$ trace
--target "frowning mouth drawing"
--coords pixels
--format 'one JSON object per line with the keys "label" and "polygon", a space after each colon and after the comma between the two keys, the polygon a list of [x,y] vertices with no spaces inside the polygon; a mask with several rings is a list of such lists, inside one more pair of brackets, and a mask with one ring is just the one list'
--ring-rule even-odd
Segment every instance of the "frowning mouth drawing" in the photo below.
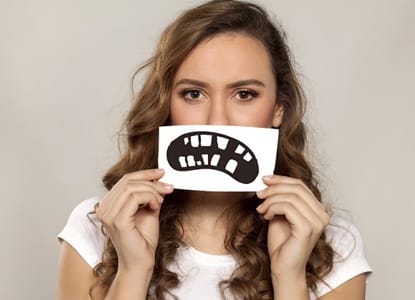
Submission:
{"label": "frowning mouth drawing", "polygon": [[258,162],[252,150],[242,142],[232,137],[214,132],[202,131],[195,131],[183,134],[171,142],[167,150],[167,159],[171,167],[178,171],[188,171],[200,169],[211,169],[220,171],[227,174],[240,183],[247,184],[253,182],[258,175],[259,170],[258,166]]}

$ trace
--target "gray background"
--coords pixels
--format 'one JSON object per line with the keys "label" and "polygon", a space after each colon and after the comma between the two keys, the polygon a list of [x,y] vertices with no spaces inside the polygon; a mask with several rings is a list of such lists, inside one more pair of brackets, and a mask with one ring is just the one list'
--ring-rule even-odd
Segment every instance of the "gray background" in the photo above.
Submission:
{"label": "gray background", "polygon": [[[130,103],[129,79],[135,68],[151,54],[161,31],[178,13],[199,1],[54,1],[50,0],[28,1],[0,1],[0,126],[1,206],[0,215],[1,247],[0,295],[2,299],[54,299],[59,246],[55,238],[74,206],[85,198],[103,193],[100,181],[102,174],[118,158],[116,133]],[[414,23],[415,2],[410,0],[382,1],[373,0],[361,1],[270,1],[261,1],[284,25],[310,101],[308,118],[312,132],[312,152],[320,172],[326,200],[349,213],[360,229],[365,240],[367,254],[375,273],[369,280],[368,299],[408,299],[413,296],[415,243],[413,234],[415,205],[413,197],[414,143],[413,137],[415,104],[413,100],[415,44]]]}

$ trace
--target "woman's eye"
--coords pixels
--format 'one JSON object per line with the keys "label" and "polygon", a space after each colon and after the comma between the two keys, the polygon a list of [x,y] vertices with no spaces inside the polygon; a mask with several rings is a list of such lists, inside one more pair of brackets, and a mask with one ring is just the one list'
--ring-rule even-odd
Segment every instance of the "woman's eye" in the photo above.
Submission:
{"label": "woman's eye", "polygon": [[190,100],[198,100],[200,99],[202,95],[201,91],[197,90],[185,90],[181,92],[183,98]]}
{"label": "woman's eye", "polygon": [[240,91],[238,91],[237,96],[238,100],[245,100],[243,101],[251,100],[257,96],[258,96],[258,93],[254,91],[244,90]]}

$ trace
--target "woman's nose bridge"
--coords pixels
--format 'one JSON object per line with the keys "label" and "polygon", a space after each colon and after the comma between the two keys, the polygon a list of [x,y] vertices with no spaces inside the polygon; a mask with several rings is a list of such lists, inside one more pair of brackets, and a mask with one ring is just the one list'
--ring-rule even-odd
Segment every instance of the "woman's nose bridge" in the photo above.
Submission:
{"label": "woman's nose bridge", "polygon": [[228,112],[226,102],[223,96],[217,95],[213,97],[212,97],[210,102],[208,118],[208,123],[210,124],[223,125],[227,125],[228,121]]}

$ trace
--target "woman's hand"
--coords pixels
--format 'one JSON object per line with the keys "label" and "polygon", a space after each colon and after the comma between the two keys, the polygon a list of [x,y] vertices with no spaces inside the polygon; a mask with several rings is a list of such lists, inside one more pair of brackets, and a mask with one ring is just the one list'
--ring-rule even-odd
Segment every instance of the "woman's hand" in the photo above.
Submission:
{"label": "woman's hand", "polygon": [[271,268],[273,280],[284,281],[283,278],[305,280],[305,276],[306,264],[313,249],[320,236],[329,222],[329,217],[323,205],[302,181],[294,178],[274,175],[264,177],[264,183],[269,186],[261,191],[257,192],[258,198],[264,199],[264,203],[257,207],[257,211],[264,216],[265,220],[269,220],[268,237],[268,247],[271,263]]}
{"label": "woman's hand", "polygon": [[165,184],[158,181],[164,174],[163,170],[157,169],[150,169],[127,174],[122,177],[105,196],[100,203],[96,211],[96,215],[103,225],[105,231],[109,236],[116,250],[118,258],[118,268],[123,271],[144,270],[152,269],[154,265],[155,251],[157,245],[159,234],[159,214],[164,195],[173,192],[173,186]]}

